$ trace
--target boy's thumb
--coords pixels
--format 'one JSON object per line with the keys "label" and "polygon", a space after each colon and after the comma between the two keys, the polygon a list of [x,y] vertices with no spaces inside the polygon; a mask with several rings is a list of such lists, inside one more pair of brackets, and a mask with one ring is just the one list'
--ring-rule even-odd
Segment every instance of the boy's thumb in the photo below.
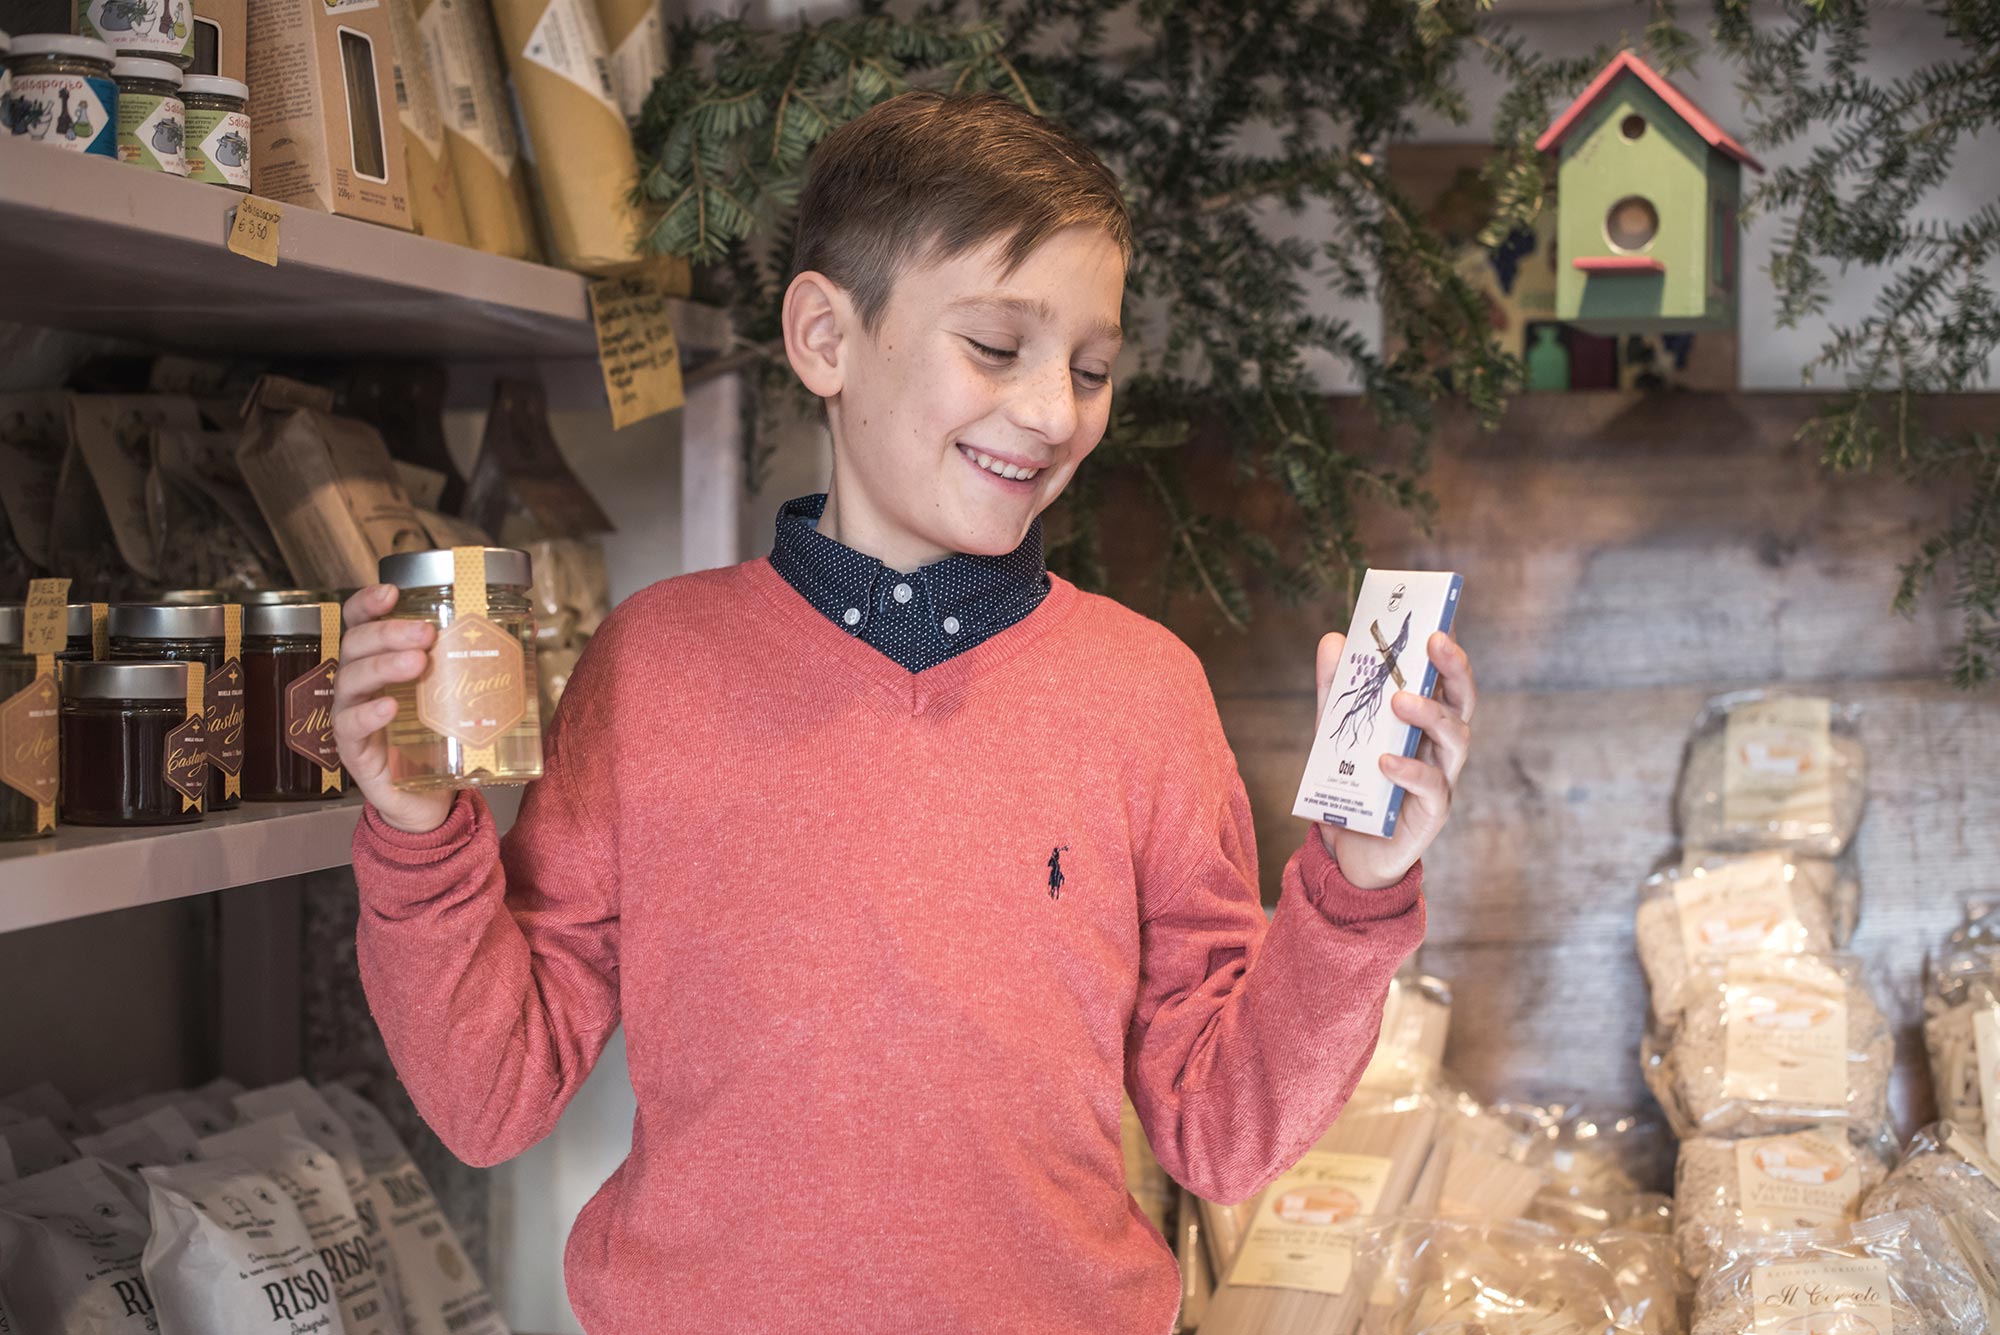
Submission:
{"label": "boy's thumb", "polygon": [[1317,697],[1316,718],[1324,712],[1329,691],[1344,651],[1345,637],[1343,633],[1329,632],[1323,636],[1318,645],[1315,670]]}

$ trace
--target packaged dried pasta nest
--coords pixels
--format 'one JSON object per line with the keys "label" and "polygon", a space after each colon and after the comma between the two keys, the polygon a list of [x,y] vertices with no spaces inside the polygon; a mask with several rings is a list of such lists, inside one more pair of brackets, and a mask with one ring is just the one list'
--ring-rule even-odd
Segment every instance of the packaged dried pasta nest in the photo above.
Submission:
{"label": "packaged dried pasta nest", "polygon": [[1754,951],[1827,954],[1842,948],[1851,935],[1858,903],[1858,884],[1850,872],[1834,861],[1769,850],[1747,854],[1690,851],[1659,869],[1643,883],[1635,925],[1636,947],[1649,988],[1655,1023],[1668,1023],[1693,960]]}
{"label": "packaged dried pasta nest", "polygon": [[1887,1092],[1893,1061],[1892,1032],[1865,985],[1862,962],[1850,955],[1771,954],[1759,952],[1700,961],[1691,968],[1674,1020],[1649,1032],[1643,1046],[1646,1081],[1679,1135],[1736,1138],[1805,1130],[1829,1121],[1846,1122],[1851,1139],[1873,1140],[1888,1127]]}
{"label": "packaged dried pasta nest", "polygon": [[[2000,910],[1976,900],[1968,904],[1964,922],[1952,932],[1943,950],[1930,963],[1924,1006],[1924,1037],[1940,1117],[1983,1137],[1990,1121],[2000,1122],[2000,1108],[1989,1108],[1993,1087],[2000,1082]],[[1982,1039],[1987,1053],[1982,1061]]]}
{"label": "packaged dried pasta nest", "polygon": [[1866,751],[1860,736],[1860,708],[1816,696],[1759,689],[1712,698],[1697,717],[1685,751],[1676,794],[1676,822],[1685,846],[1735,851],[1778,847],[1829,858],[1839,856],[1851,842],[1865,805]]}
{"label": "packaged dried pasta nest", "polygon": [[1571,1237],[1591,1238],[1613,1231],[1661,1235],[1670,1235],[1675,1221],[1672,1197],[1656,1192],[1597,1192],[1585,1189],[1549,1186],[1537,1195],[1525,1218]]}
{"label": "packaged dried pasta nest", "polygon": [[1527,1221],[1362,1221],[1356,1228],[1356,1266],[1376,1276],[1375,1299],[1367,1330],[1378,1335],[1679,1335],[1682,1305],[1670,1240],[1657,1234],[1610,1232],[1594,1238],[1575,1238]]}
{"label": "packaged dried pasta nest", "polygon": [[1803,1131],[1731,1140],[1696,1136],[1681,1142],[1674,1200],[1674,1236],[1682,1267],[1693,1280],[1705,1275],[1726,1239],[1739,1232],[1767,1233],[1792,1232],[1850,1222],[1860,1217],[1862,1197],[1884,1180],[1894,1145],[1886,1137],[1855,1143],[1845,1123],[1833,1122]]}
{"label": "packaged dried pasta nest", "polygon": [[1988,1152],[1986,1141],[1946,1121],[1917,1131],[1901,1163],[1866,1198],[1861,1213],[1873,1217],[1927,1206],[1950,1223],[1966,1255],[1984,1268],[1985,1281],[1998,1294],[2000,1289],[2000,1213],[2000,1166]]}
{"label": "packaged dried pasta nest", "polygon": [[1692,1335],[1938,1335],[1994,1335],[1982,1284],[1938,1213],[1918,1208],[1808,1232],[1737,1235],[1704,1279],[1697,1292]]}
{"label": "packaged dried pasta nest", "polygon": [[1360,1080],[1360,1089],[1390,1096],[1416,1092],[1436,1080],[1448,1037],[1451,1008],[1450,986],[1442,979],[1407,970],[1391,978],[1376,1048]]}

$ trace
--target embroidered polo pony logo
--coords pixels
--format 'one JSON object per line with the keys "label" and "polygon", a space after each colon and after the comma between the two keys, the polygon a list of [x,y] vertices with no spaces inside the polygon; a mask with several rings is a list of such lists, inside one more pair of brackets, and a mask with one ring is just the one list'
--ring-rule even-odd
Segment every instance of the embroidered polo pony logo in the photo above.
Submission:
{"label": "embroidered polo pony logo", "polygon": [[1068,850],[1069,846],[1063,845],[1053,848],[1047,864],[1049,869],[1048,884],[1049,897],[1053,900],[1059,899],[1062,887],[1066,880],[1060,861],[1061,854]]}

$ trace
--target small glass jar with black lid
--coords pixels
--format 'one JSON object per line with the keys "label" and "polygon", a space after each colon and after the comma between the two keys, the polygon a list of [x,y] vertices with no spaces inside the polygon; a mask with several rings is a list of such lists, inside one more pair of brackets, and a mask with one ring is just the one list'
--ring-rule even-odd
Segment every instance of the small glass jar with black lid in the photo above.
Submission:
{"label": "small glass jar with black lid", "polygon": [[58,781],[57,692],[53,679],[38,679],[36,658],[23,652],[24,609],[20,603],[0,605],[0,839],[26,839],[53,834],[53,820],[44,826],[39,816],[43,807],[56,802]]}
{"label": "small glass jar with black lid", "polygon": [[323,658],[321,603],[255,603],[244,608],[242,656],[245,698],[245,754],[243,766],[243,796],[258,801],[311,800],[339,795],[339,787],[325,784],[324,775],[339,772],[331,725],[332,693],[336,661]]}
{"label": "small glass jar with black lid", "polygon": [[[144,661],[203,662],[211,682],[224,666],[226,615],[224,606],[215,603],[182,605],[142,604],[114,604],[108,614],[109,656],[110,661]],[[240,804],[240,796],[225,796],[225,773],[221,765],[210,765],[207,808],[212,811],[234,808]],[[210,700],[211,728],[217,725],[215,699]],[[233,704],[240,710],[240,698]]]}
{"label": "small glass jar with black lid", "polygon": [[190,823],[202,818],[204,781],[196,776],[207,771],[203,719],[188,712],[188,665],[184,662],[69,662],[62,664],[60,817],[64,823],[121,826]]}

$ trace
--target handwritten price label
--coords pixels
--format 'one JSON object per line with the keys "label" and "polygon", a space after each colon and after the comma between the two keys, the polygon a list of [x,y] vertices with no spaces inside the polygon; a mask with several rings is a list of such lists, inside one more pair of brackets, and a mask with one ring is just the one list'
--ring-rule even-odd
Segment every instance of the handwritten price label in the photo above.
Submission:
{"label": "handwritten price label", "polygon": [[654,272],[594,281],[589,287],[601,364],[615,429],[683,406],[684,392],[678,348],[669,313],[669,303]]}
{"label": "handwritten price label", "polygon": [[227,241],[228,250],[273,267],[277,265],[282,205],[252,196],[244,196],[235,210],[234,223]]}

